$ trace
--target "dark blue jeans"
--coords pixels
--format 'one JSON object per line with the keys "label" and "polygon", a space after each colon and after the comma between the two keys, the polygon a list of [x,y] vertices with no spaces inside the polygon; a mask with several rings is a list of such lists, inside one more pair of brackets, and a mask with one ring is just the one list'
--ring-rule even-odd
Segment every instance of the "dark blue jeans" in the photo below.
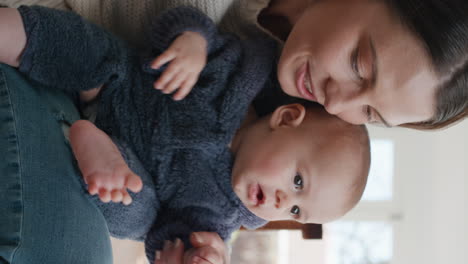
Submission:
{"label": "dark blue jeans", "polygon": [[0,263],[44,263],[51,264],[56,263],[65,264],[74,263],[99,264],[112,263],[112,254],[108,230],[103,216],[85,193],[69,146],[61,130],[80,117],[70,96],[40,86],[27,81],[14,69],[0,64]]}

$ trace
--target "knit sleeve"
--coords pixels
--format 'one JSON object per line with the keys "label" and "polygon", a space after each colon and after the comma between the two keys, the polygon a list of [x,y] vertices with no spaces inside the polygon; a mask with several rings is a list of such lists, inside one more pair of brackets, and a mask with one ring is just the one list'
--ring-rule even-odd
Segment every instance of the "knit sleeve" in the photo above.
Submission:
{"label": "knit sleeve", "polygon": [[200,33],[208,42],[208,53],[210,53],[213,45],[214,39],[217,33],[217,29],[216,26],[212,20],[197,9],[192,7],[178,7],[176,8],[170,9],[160,15],[153,23],[150,37],[152,46],[156,52],[161,52],[168,48],[172,41],[178,36],[184,32],[189,31]]}
{"label": "knit sleeve", "polygon": [[68,91],[88,90],[118,79],[127,74],[128,68],[126,64],[129,52],[124,43],[117,39],[109,33],[93,24],[86,21],[79,16],[70,12],[60,11],[37,6],[30,7],[22,6],[18,9],[22,18],[27,38],[27,45],[22,55],[19,70],[30,78],[45,85]]}

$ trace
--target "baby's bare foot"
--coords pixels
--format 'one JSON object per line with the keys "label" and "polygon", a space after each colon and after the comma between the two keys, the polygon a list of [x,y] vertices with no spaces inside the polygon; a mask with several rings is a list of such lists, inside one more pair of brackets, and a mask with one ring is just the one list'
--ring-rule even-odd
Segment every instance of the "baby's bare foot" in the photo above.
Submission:
{"label": "baby's bare foot", "polygon": [[140,177],[133,173],[125,162],[118,149],[109,137],[90,122],[83,120],[79,120],[73,124],[70,130],[70,140],[72,148],[85,181],[87,183],[89,193],[93,195],[98,195],[103,202],[121,202],[127,205],[131,203],[132,199],[127,190],[128,189],[134,192],[139,192],[143,185]]}
{"label": "baby's bare foot", "polygon": [[127,205],[131,203],[132,199],[127,190],[128,189],[134,192],[139,192],[142,187],[142,183],[140,177],[133,173],[123,161],[123,164],[107,164],[108,168],[102,168],[94,171],[90,170],[89,173],[83,173],[83,177],[88,185],[88,190],[91,195],[98,195],[103,202],[121,202]]}

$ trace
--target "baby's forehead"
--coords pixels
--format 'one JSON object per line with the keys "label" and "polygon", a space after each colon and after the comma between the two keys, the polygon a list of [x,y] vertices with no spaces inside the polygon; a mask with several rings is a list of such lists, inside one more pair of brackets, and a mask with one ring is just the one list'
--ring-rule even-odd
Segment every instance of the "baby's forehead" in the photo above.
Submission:
{"label": "baby's forehead", "polygon": [[307,195],[303,196],[301,202],[310,214],[310,221],[315,222],[326,222],[340,217],[356,204],[362,194],[363,189],[365,185],[370,164],[370,147],[369,138],[365,126],[359,126],[351,125],[340,120],[332,119],[319,113],[319,115],[311,115],[306,122],[304,137],[295,139],[300,140],[308,149],[300,159],[304,161],[307,173],[303,175],[305,183],[310,185]]}
{"label": "baby's forehead", "polygon": [[[335,135],[325,134],[324,136],[312,138],[306,144],[310,151],[304,152],[304,156],[299,158],[304,161],[305,166],[310,173],[304,176],[314,177],[313,181],[320,182],[325,185],[332,183],[343,189],[352,184],[357,178],[367,176],[370,165],[370,150],[368,140],[366,137],[361,138],[357,137],[355,138],[349,135]],[[318,142],[311,142],[313,140]]]}
{"label": "baby's forehead", "polygon": [[341,181],[330,182],[333,184],[328,184],[324,183],[323,180],[318,184],[314,182],[314,187],[307,191],[310,193],[302,195],[298,203],[300,206],[301,210],[304,214],[304,218],[300,222],[309,223],[325,223],[336,219],[342,216],[354,206],[356,199],[354,198],[356,192],[349,188],[348,184]]}
{"label": "baby's forehead", "polygon": [[364,143],[369,140],[368,132],[365,125],[354,125],[346,122],[335,116],[329,114],[323,110],[318,110],[314,108],[306,110],[306,115],[302,123],[305,133],[310,135],[312,139],[319,139],[323,142],[340,142],[341,145],[346,146],[351,146]]}
{"label": "baby's forehead", "polygon": [[369,159],[369,146],[358,138],[355,138],[349,135],[343,135],[339,136],[333,135],[327,135],[326,137],[319,139],[322,142],[319,142],[320,146],[316,151],[318,151],[318,159],[323,165],[332,167],[334,173],[347,174],[360,169],[367,159]]}
{"label": "baby's forehead", "polygon": [[[305,137],[299,137],[295,140],[302,141],[302,143],[311,147],[316,147],[319,152],[339,152],[342,150],[352,151],[353,150],[359,151],[361,147],[365,146],[368,139],[366,131],[359,127],[346,124],[345,126],[327,123],[319,124],[321,123],[315,123],[314,125],[306,126],[304,131]],[[308,122],[314,122],[313,120]]]}

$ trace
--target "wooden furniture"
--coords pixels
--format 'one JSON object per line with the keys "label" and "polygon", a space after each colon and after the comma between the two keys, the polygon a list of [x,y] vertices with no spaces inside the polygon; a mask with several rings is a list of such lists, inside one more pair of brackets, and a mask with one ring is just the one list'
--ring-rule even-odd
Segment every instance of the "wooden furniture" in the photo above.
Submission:
{"label": "wooden furniture", "polygon": [[259,231],[264,230],[300,230],[302,231],[302,235],[304,239],[322,239],[322,225],[320,224],[303,224],[293,221],[276,221],[274,222],[270,222],[262,228],[258,229]]}

